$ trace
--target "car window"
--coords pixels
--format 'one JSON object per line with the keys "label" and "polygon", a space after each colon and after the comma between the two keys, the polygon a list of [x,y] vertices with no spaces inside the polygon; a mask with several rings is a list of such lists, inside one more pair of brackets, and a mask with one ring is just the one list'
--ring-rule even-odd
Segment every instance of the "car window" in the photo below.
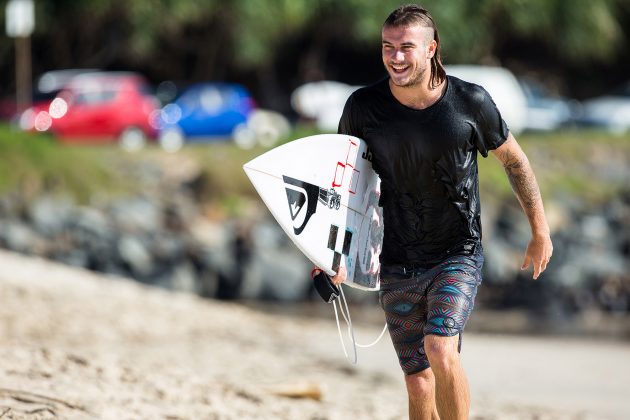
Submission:
{"label": "car window", "polygon": [[223,107],[226,102],[225,91],[212,87],[208,87],[210,88],[205,88],[201,91],[200,98],[201,105],[206,112],[212,113],[216,112]]}
{"label": "car window", "polygon": [[77,92],[74,96],[74,101],[73,101],[75,105],[90,105],[103,103],[113,101],[116,96],[117,91],[109,90],[95,90],[93,91],[87,91]]}
{"label": "car window", "polygon": [[199,101],[198,92],[194,90],[190,90],[192,91],[187,91],[182,94],[176,101],[180,106],[189,109],[197,107]]}
{"label": "car window", "polygon": [[226,109],[234,108],[239,106],[242,100],[240,92],[231,88],[227,88],[219,86],[204,86],[202,87],[192,88],[181,95],[175,102],[185,109],[201,109],[204,113],[214,114],[222,112]]}

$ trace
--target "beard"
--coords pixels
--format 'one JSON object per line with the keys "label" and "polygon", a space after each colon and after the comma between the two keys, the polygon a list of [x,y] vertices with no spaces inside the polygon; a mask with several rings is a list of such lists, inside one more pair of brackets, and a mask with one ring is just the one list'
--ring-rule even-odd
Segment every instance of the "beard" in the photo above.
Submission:
{"label": "beard", "polygon": [[426,73],[427,69],[426,67],[422,68],[418,67],[414,68],[408,76],[401,76],[396,73],[388,66],[385,67],[387,71],[393,84],[399,87],[407,88],[414,87],[421,83]]}

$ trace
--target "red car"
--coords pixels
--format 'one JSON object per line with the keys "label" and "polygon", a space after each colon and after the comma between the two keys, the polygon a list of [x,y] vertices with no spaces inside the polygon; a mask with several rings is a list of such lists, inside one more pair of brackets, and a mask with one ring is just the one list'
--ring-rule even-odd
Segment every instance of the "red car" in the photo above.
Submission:
{"label": "red car", "polygon": [[149,92],[149,86],[144,78],[138,74],[126,72],[92,72],[73,77],[51,102],[34,106],[23,114],[21,124],[24,129],[52,132],[61,142],[74,143],[106,143],[119,142],[123,148],[137,149],[143,146],[148,139],[155,139],[156,133],[155,122],[159,114],[159,102]]}

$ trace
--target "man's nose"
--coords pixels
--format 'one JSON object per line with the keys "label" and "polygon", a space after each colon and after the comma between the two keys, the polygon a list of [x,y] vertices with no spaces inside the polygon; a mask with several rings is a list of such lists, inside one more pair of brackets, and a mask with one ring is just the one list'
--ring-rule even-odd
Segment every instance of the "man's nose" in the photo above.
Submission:
{"label": "man's nose", "polygon": [[395,61],[400,61],[404,60],[404,53],[400,50],[396,50],[393,52],[393,56],[392,59]]}

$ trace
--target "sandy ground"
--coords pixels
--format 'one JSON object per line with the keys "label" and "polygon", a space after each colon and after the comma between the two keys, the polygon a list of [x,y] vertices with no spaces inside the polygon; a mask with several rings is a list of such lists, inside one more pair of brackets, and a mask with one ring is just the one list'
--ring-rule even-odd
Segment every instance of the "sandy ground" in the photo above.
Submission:
{"label": "sandy ground", "polygon": [[[313,419],[406,419],[406,400],[403,382],[388,336],[373,348],[360,350],[358,366],[351,366],[342,354],[334,320],[296,318],[268,314],[248,308],[145,287],[123,279],[115,279],[37,259],[0,251],[0,419]],[[579,339],[565,340],[466,334],[463,358],[469,377],[473,398],[472,419],[630,419],[630,344]],[[369,341],[379,333],[378,328],[366,325],[356,328],[359,341]]]}

